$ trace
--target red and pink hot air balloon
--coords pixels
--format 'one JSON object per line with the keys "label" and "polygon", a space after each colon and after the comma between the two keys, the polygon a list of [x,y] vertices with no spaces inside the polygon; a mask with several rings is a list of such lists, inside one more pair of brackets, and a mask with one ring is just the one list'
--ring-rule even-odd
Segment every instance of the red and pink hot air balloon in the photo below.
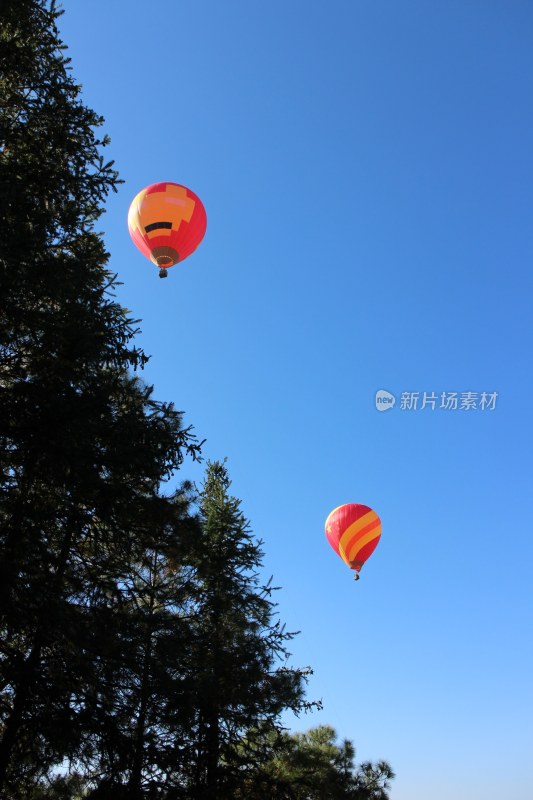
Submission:
{"label": "red and pink hot air balloon", "polygon": [[374,551],[380,539],[382,527],[380,519],[376,512],[366,505],[351,503],[336,507],[329,515],[325,524],[326,535],[330,544],[335,551],[355,573],[355,580],[359,579],[359,572],[364,563]]}
{"label": "red and pink hot air balloon", "polygon": [[204,206],[196,194],[186,187],[172,182],[164,182],[150,185],[138,193],[130,205],[128,216],[128,226],[131,237],[138,249],[160,269],[159,277],[167,277],[167,269],[182,261],[196,249],[203,239],[207,224],[207,218]]}

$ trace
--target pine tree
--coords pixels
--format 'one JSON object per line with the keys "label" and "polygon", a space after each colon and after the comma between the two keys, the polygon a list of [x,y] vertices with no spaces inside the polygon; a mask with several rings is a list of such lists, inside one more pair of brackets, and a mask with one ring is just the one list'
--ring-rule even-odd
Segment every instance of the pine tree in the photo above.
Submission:
{"label": "pine tree", "polygon": [[[88,778],[86,785],[90,798],[139,800],[146,797],[166,797],[169,789],[182,784],[183,760],[180,756],[186,745],[191,697],[185,677],[187,660],[191,645],[191,615],[194,611],[193,594],[193,554],[199,543],[199,531],[196,519],[189,514],[189,499],[185,486],[174,496],[175,511],[173,523],[157,528],[158,534],[147,546],[142,558],[132,559],[124,570],[117,607],[122,621],[115,629],[110,648],[103,641],[97,649],[104,655],[98,668],[100,680],[89,683],[90,694],[85,698],[86,728],[93,741],[90,756],[79,768]],[[105,614],[98,628],[105,638]]]}
{"label": "pine tree", "polygon": [[261,542],[255,541],[240,507],[240,501],[230,494],[230,481],[225,463],[209,463],[200,498],[200,517],[203,531],[202,556],[198,565],[198,597],[189,678],[194,696],[190,726],[192,733],[188,753],[190,796],[199,799],[217,800],[233,797],[256,752],[243,747],[243,742],[253,729],[279,730],[281,713],[289,708],[297,713],[315,704],[304,701],[304,687],[308,671],[289,667],[287,644],[293,637],[275,616],[275,604],[271,598],[273,587],[261,583],[259,572],[262,564]]}
{"label": "pine tree", "polygon": [[88,742],[85,700],[100,668],[99,648],[105,647],[97,628],[98,612],[107,617],[110,638],[115,635],[125,566],[143,560],[149,543],[167,525],[175,526],[175,504],[160,493],[160,484],[179,467],[186,452],[196,457],[199,445],[171,404],[157,403],[135,373],[148,359],[133,343],[137,324],[114,299],[115,278],[107,269],[108,254],[95,227],[108,192],[117,188],[117,173],[101,154],[109,140],[96,134],[103,120],[82,104],[57,32],[58,11],[44,0],[3,0],[0,12],[0,385],[0,785],[5,797],[30,797],[29,788],[62,759],[80,757]]}
{"label": "pine tree", "polygon": [[244,785],[235,796],[233,800],[262,800],[265,796],[271,800],[388,800],[390,784],[394,774],[389,764],[383,760],[376,763],[366,762],[355,766],[355,748],[348,739],[338,743],[335,730],[330,726],[322,725],[303,733],[283,733],[279,735],[266,734],[263,757],[256,764]]}

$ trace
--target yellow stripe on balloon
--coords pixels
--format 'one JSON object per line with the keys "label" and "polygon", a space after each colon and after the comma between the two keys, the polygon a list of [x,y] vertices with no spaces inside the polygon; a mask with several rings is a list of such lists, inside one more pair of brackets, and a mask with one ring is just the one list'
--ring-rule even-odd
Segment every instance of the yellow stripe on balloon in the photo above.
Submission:
{"label": "yellow stripe on balloon", "polygon": [[162,236],[171,236],[173,232],[172,229],[166,228],[158,228],[143,234],[149,239],[150,239]]}
{"label": "yellow stripe on balloon", "polygon": [[339,550],[338,552],[343,561],[351,568],[351,566],[352,566],[350,562],[346,557],[343,551],[339,548]]}
{"label": "yellow stripe on balloon", "polygon": [[[351,548],[350,553],[343,555],[348,564],[356,560],[356,555],[370,542],[380,537],[381,533],[381,524],[368,532],[359,539],[354,542]],[[339,549],[342,554],[344,554],[344,550],[340,545]]]}
{"label": "yellow stripe on balloon", "polygon": [[359,531],[363,529],[376,520],[379,519],[376,513],[372,510],[371,510],[352,523],[342,534],[339,541],[339,550],[341,547],[345,548],[353,537]]}

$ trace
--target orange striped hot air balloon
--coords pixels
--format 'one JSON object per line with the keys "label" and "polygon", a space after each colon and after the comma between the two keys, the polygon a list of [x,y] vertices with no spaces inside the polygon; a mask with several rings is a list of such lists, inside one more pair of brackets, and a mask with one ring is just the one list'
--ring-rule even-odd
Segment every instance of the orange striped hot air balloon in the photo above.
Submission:
{"label": "orange striped hot air balloon", "polygon": [[202,240],[206,231],[207,219],[205,209],[200,199],[189,189],[177,183],[165,182],[150,185],[137,194],[130,206],[128,214],[128,226],[131,237],[138,249],[160,269],[159,277],[166,277],[168,268],[182,261],[196,249]]}
{"label": "orange striped hot air balloon", "polygon": [[382,527],[380,519],[374,510],[365,505],[350,503],[335,508],[329,515],[326,521],[325,528],[327,539],[335,551],[355,573],[355,580],[359,578],[358,574],[362,566],[375,549],[380,539]]}

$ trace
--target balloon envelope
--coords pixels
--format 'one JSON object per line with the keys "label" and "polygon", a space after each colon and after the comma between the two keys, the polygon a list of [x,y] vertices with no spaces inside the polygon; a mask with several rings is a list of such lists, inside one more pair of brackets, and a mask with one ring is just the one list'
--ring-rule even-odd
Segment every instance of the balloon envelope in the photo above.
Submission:
{"label": "balloon envelope", "polygon": [[364,563],[374,551],[380,539],[382,527],[379,515],[366,505],[350,503],[335,508],[329,515],[326,521],[325,527],[327,539],[335,551],[345,562],[352,569],[358,573]]}
{"label": "balloon envelope", "polygon": [[131,203],[128,214],[128,227],[132,240],[142,253],[161,269],[166,269],[183,260],[197,248],[204,236],[207,224],[207,218],[204,206],[196,194],[186,187],[173,182],[164,182],[151,185],[139,192]]}

